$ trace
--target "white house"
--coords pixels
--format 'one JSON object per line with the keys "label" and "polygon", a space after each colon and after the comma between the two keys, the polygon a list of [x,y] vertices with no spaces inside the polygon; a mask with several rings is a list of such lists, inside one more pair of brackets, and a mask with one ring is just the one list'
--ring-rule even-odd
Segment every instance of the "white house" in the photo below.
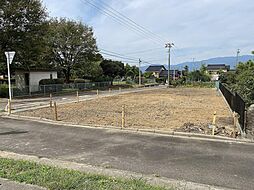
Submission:
{"label": "white house", "polygon": [[15,83],[17,88],[23,90],[23,91],[25,90],[28,92],[35,92],[40,90],[39,84],[40,80],[45,79],[57,79],[57,71],[53,70],[41,69],[30,69],[29,71],[27,70],[16,70],[15,73]]}

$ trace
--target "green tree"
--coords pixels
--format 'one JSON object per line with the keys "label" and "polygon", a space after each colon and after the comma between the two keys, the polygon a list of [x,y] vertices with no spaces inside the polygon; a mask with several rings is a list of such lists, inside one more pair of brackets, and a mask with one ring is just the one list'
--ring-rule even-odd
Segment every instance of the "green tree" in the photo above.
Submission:
{"label": "green tree", "polygon": [[108,60],[106,59],[102,61],[100,65],[103,71],[103,73],[104,75],[112,78],[112,80],[116,77],[118,76],[121,77],[125,76],[125,68],[123,63],[119,61]]}
{"label": "green tree", "polygon": [[135,79],[139,74],[139,68],[135,66],[131,66],[128,64],[126,64],[125,69],[125,76],[126,78],[129,77],[132,79]]}
{"label": "green tree", "polygon": [[142,75],[147,79],[149,79],[153,77],[153,73],[151,72],[146,72]]}
{"label": "green tree", "polygon": [[46,20],[47,16],[45,8],[43,8],[40,0],[17,0],[1,0],[0,3],[0,70],[1,74],[6,74],[6,63],[5,58],[4,51],[12,50],[16,52],[13,66],[20,67],[28,69],[31,67],[36,67],[39,65],[44,64],[43,59],[45,51],[46,39],[45,37],[48,29],[48,25]]}
{"label": "green tree", "polygon": [[183,76],[187,76],[189,72],[189,68],[186,64],[184,67],[183,74]]}
{"label": "green tree", "polygon": [[206,82],[210,81],[210,76],[207,75],[198,70],[194,71],[193,71],[189,73],[187,77],[189,79],[187,80],[194,81],[199,81]]}
{"label": "green tree", "polygon": [[206,74],[207,68],[205,65],[206,64],[202,64],[200,68],[200,71],[202,74]]}
{"label": "green tree", "polygon": [[96,41],[93,35],[93,31],[91,27],[84,25],[80,22],[73,21],[62,18],[58,19],[50,20],[50,31],[48,37],[52,61],[60,71],[62,71],[65,77],[67,83],[69,83],[71,75],[75,69],[75,68],[79,67],[83,68],[88,65],[90,67],[93,62],[96,58],[97,54],[97,50]]}
{"label": "green tree", "polygon": [[249,62],[243,63],[238,64],[237,68],[236,69],[236,84],[234,85],[233,86],[236,91],[243,96],[243,97],[248,104],[250,104],[254,103],[254,62],[250,60]]}

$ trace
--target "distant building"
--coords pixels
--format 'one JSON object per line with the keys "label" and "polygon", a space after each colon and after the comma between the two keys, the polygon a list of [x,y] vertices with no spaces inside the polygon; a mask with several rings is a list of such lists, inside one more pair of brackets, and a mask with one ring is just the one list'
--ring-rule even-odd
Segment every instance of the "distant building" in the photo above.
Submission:
{"label": "distant building", "polygon": [[230,69],[230,65],[220,64],[208,64],[207,67],[207,72],[210,74],[219,74],[219,72],[228,72]]}
{"label": "distant building", "polygon": [[208,64],[207,67],[207,73],[211,75],[211,79],[212,81],[216,81],[219,80],[219,74],[222,72],[226,73],[227,72],[230,70],[230,65],[222,64]]}
{"label": "distant building", "polygon": [[166,68],[162,65],[151,65],[153,66],[149,66],[145,71],[146,72],[151,72],[152,73],[154,77],[158,78],[161,76],[159,76],[161,72],[166,70]]}
{"label": "distant building", "polygon": [[20,69],[22,70],[17,69],[15,72],[15,79],[16,87],[19,89],[24,91],[25,90],[30,93],[33,92],[39,91],[39,84],[40,80],[45,79],[57,79],[57,71],[53,70],[43,69],[36,69],[24,70]]}
{"label": "distant building", "polygon": [[[170,70],[170,75],[172,79],[176,79],[180,78],[181,74],[181,71],[175,70]],[[164,70],[160,72],[159,77],[160,78],[168,78],[168,70]]]}

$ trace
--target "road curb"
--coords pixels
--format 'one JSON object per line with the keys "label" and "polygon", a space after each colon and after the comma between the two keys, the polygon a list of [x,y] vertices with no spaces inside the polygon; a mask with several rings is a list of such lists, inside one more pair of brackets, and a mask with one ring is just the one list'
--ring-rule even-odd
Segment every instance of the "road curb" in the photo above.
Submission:
{"label": "road curb", "polygon": [[83,128],[94,129],[102,129],[122,131],[124,132],[131,133],[145,134],[163,136],[188,139],[195,140],[209,141],[216,142],[234,143],[243,144],[249,144],[254,145],[254,141],[249,139],[235,139],[227,137],[218,136],[214,136],[201,134],[189,133],[181,132],[167,131],[148,129],[127,128],[124,128],[112,126],[91,125],[82,125],[76,124],[60,121],[55,121],[43,118],[15,115],[8,116],[7,114],[3,115],[0,115],[0,117],[5,118],[19,120],[32,121],[46,124],[62,126],[71,127]]}
{"label": "road curb", "polygon": [[67,161],[60,160],[56,159],[51,159],[28,155],[24,155],[10,152],[2,151],[0,151],[0,157],[5,158],[17,160],[23,160],[35,162],[35,163],[47,165],[55,167],[69,169],[92,174],[96,174],[120,178],[131,179],[135,178],[136,179],[142,179],[148,183],[149,184],[159,186],[170,187],[174,187],[178,189],[179,190],[187,190],[185,189],[192,190],[230,190],[229,188],[225,188],[212,186],[204,184],[200,184],[181,180],[176,180],[163,177],[154,177],[157,175],[145,175],[138,173],[127,171],[108,168],[99,167],[90,165]]}

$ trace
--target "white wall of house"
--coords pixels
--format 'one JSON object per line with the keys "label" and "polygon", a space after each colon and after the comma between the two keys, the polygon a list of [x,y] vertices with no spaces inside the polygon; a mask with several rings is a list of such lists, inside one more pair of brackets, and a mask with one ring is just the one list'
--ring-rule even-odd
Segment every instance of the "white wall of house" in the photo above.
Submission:
{"label": "white wall of house", "polygon": [[50,78],[52,74],[52,79],[57,79],[57,72],[55,71],[43,71],[39,72],[31,71],[29,76],[29,80],[30,92],[35,92],[39,90],[39,81],[43,79],[50,79]]}

